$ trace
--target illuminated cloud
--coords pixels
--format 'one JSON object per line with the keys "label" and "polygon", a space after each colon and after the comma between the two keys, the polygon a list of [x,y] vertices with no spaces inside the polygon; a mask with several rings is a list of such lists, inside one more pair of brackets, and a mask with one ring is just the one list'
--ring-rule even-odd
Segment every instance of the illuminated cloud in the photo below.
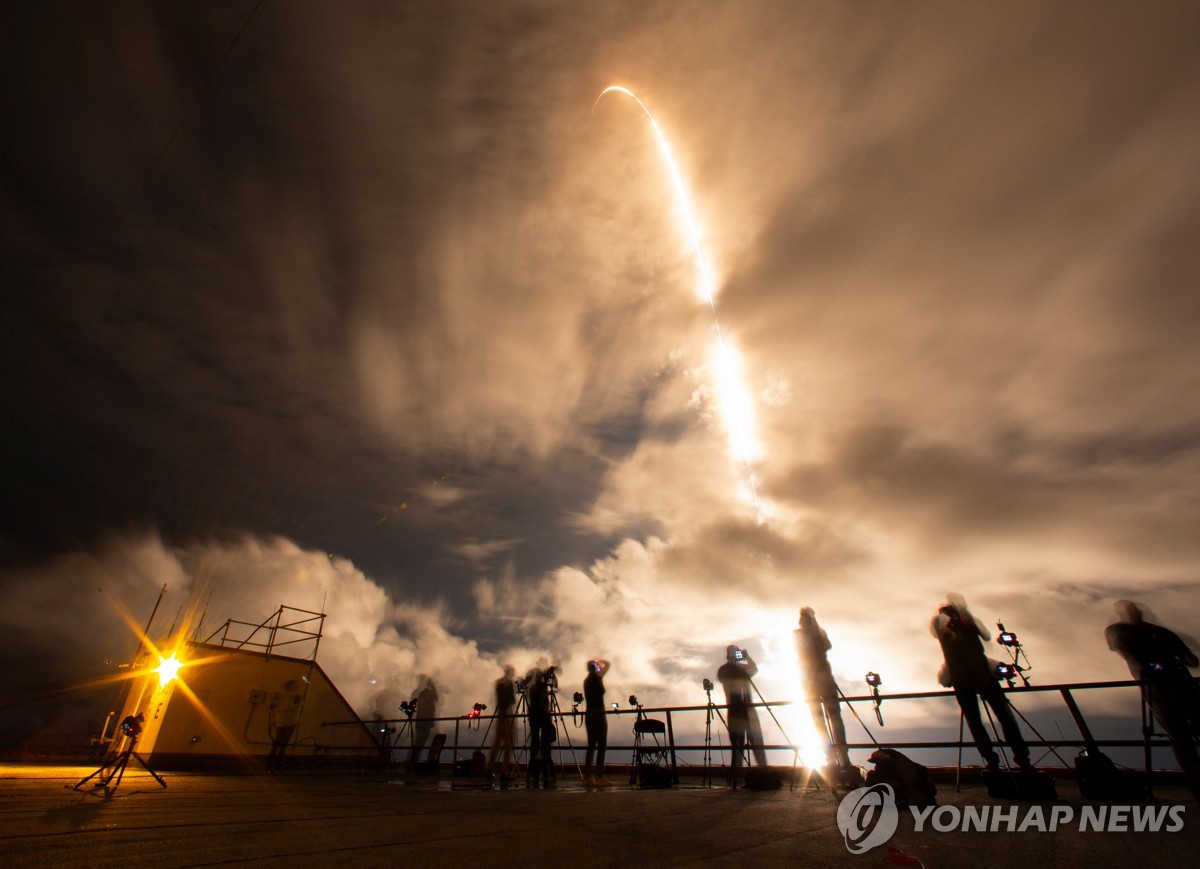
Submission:
{"label": "illuminated cloud", "polygon": [[[209,618],[263,616],[282,603],[330,612],[321,659],[359,711],[390,711],[425,672],[443,678],[447,705],[479,701],[500,664],[553,655],[573,674],[591,654],[613,659],[613,689],[689,702],[732,640],[762,655],[764,688],[787,693],[787,637],[800,605],[813,605],[834,642],[834,671],[849,686],[875,668],[890,690],[931,688],[938,660],[927,619],[947,591],[961,591],[989,624],[1001,617],[1028,642],[1039,680],[1122,677],[1124,669],[1100,638],[1111,598],[1135,597],[1181,631],[1196,630],[1200,455],[1197,231],[1200,227],[1199,84],[1187,8],[983,7],[959,14],[901,2],[859,6],[470,4],[356,13],[300,3],[286,14],[266,4],[128,213],[115,217],[243,19],[240,11],[47,28],[38,11],[15,12],[6,64],[21,111],[10,111],[2,150],[13,180],[0,200],[0,221],[20,256],[6,258],[5,405],[0,587],[8,656],[39,647],[39,672],[5,677],[18,694],[122,656],[127,636],[98,601],[112,595],[141,615],[167,582],[166,623],[189,591],[214,589]],[[644,119],[590,111],[596,92],[618,79],[650,102],[686,172],[754,418],[764,524],[737,497],[711,361],[712,314],[696,303],[693,254],[664,193],[661,163]]]}

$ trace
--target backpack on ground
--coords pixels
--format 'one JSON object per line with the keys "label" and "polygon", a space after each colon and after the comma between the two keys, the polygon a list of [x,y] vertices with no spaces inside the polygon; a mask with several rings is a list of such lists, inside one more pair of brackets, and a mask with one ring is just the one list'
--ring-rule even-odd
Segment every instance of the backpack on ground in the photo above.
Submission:
{"label": "backpack on ground", "polygon": [[1084,749],[1076,756],[1074,764],[1078,786],[1083,797],[1099,801],[1134,802],[1144,802],[1146,798],[1146,789],[1143,775],[1137,773],[1124,775],[1118,769],[1111,759],[1097,749]]}
{"label": "backpack on ground", "polygon": [[889,748],[879,748],[867,759],[876,766],[867,772],[865,781],[868,786],[879,783],[886,783],[891,785],[896,795],[896,803],[898,807],[914,806],[923,808],[937,805],[936,797],[937,789],[927,768],[909,758],[900,752]]}

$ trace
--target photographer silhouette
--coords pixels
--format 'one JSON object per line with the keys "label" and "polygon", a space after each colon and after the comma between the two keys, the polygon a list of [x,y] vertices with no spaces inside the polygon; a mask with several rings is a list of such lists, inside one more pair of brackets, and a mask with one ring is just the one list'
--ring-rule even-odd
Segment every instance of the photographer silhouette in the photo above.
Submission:
{"label": "photographer silhouette", "polygon": [[582,694],[587,702],[584,717],[587,739],[587,745],[583,778],[585,784],[600,787],[610,786],[611,782],[604,775],[605,757],[607,741],[607,712],[604,702],[605,689],[602,681],[610,666],[608,660],[594,659],[587,662],[587,674],[584,681]]}
{"label": "photographer silhouette", "polygon": [[1124,658],[1133,676],[1142,682],[1146,700],[1155,718],[1167,736],[1178,763],[1186,775],[1194,797],[1200,801],[1200,763],[1195,742],[1200,733],[1200,689],[1189,671],[1200,663],[1195,654],[1175,633],[1164,627],[1145,621],[1141,610],[1133,601],[1119,600],[1113,605],[1120,620],[1106,628],[1105,635],[1109,647]]}
{"label": "photographer silhouette", "polygon": [[556,772],[553,761],[552,749],[556,736],[552,713],[553,694],[557,689],[556,666],[543,667],[545,662],[539,660],[539,665],[528,672],[525,678],[527,722],[529,730],[529,756],[526,774],[526,785],[531,788],[555,786]]}
{"label": "photographer silhouette", "polygon": [[[514,709],[516,704],[515,671],[513,665],[505,665],[503,675],[495,681],[495,715],[494,722],[495,730],[487,764],[489,770],[499,779],[508,780],[511,775],[514,740]],[[499,756],[501,765],[497,771],[496,762]]]}
{"label": "photographer silhouette", "polygon": [[732,749],[731,766],[731,786],[736,787],[738,770],[743,766],[745,749],[749,747],[758,766],[767,767],[761,729],[756,711],[753,706],[752,689],[752,677],[758,673],[757,665],[746,651],[735,645],[729,645],[726,650],[727,660],[718,670],[716,675],[725,692],[727,711],[727,724]]}
{"label": "photographer silhouette", "polygon": [[987,703],[1003,731],[1005,740],[1011,748],[1018,766],[1023,771],[1032,771],[1029,756],[1029,749],[1017,724],[1008,700],[998,682],[995,668],[984,652],[983,642],[991,640],[990,634],[970,612],[960,594],[947,595],[947,603],[941,606],[931,622],[931,632],[941,645],[945,663],[939,674],[939,681],[943,686],[952,687],[976,746],[990,773],[999,769],[999,758],[987,729],[983,724],[979,704],[980,699]]}
{"label": "photographer silhouette", "polygon": [[840,713],[839,690],[827,658],[831,644],[826,633],[819,624],[812,608],[806,606],[800,610],[798,628],[794,633],[805,695],[817,732],[827,734],[826,761],[847,768],[851,766],[846,745],[845,727]]}

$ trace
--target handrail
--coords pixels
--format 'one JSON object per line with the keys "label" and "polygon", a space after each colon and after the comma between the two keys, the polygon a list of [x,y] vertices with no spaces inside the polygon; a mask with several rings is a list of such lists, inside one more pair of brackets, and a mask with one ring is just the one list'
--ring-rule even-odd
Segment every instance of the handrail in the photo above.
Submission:
{"label": "handrail", "polygon": [[[1100,682],[1068,683],[1049,685],[1039,685],[1002,689],[1006,695],[1010,695],[1067,690],[1104,689],[1129,687],[1136,688],[1140,686],[1140,681],[1131,679]],[[952,688],[934,691],[887,694],[881,692],[877,699],[883,701],[918,699],[955,698]],[[464,714],[456,716],[397,718],[378,718],[366,719],[373,723],[390,724],[412,721],[445,722],[460,721],[468,716]],[[707,704],[680,706],[641,707],[641,714],[670,713],[704,712],[709,708]],[[748,705],[757,708],[776,708],[796,705],[796,701],[786,700],[755,702]],[[872,694],[851,696],[841,696],[838,700],[839,704],[860,703],[871,703],[876,699]],[[639,709],[631,707],[605,710],[607,715],[638,715]],[[358,720],[357,721],[324,722],[323,726],[358,724]],[[495,719],[495,714],[484,714],[476,717],[484,721]],[[726,704],[713,702],[713,709],[725,710]],[[570,717],[572,712],[562,712],[562,717]]]}
{"label": "handrail", "polygon": [[[1141,684],[1137,679],[1081,682],[1001,688],[1011,699],[1021,695],[1058,692],[1067,703],[1067,707],[1080,731],[1079,738],[1063,739],[1026,738],[1029,748],[1053,748],[1100,746],[1119,748],[1143,747],[1147,744],[1145,738],[1095,739],[1071,697],[1070,691],[1131,688],[1139,688]],[[367,724],[377,735],[382,733],[386,740],[379,747],[402,751],[408,747],[399,737],[419,723],[454,723],[454,743],[446,745],[456,759],[460,749],[487,748],[482,743],[484,733],[498,717],[494,714],[464,716],[415,717],[323,722],[321,727],[332,727]],[[955,698],[953,690],[941,690],[872,695],[840,696],[839,704],[886,702]],[[710,704],[684,706],[662,706],[606,710],[606,714],[617,717],[656,714],[668,716],[691,713],[707,713]],[[975,744],[969,738],[958,740],[899,740],[881,739],[879,744],[898,749],[949,749],[971,747]],[[669,742],[672,752],[728,751],[730,746],[719,744],[720,736],[711,744]],[[561,738],[552,749],[560,758],[569,751],[581,751],[586,745],[567,744],[571,731],[567,730],[567,741]],[[752,703],[753,707],[769,709],[797,705],[797,701],[778,700]],[[767,752],[786,751],[795,754],[800,747],[786,742],[763,745]],[[876,742],[854,742],[845,746],[852,751],[872,750],[878,746]],[[469,732],[479,732],[478,739],[459,740],[463,720],[470,721]],[[635,744],[608,744],[608,752],[635,750]],[[559,710],[552,716],[564,724],[576,714]],[[1170,745],[1166,739],[1155,738],[1148,743],[1155,748]],[[723,712],[727,705],[713,702],[710,707]],[[525,716],[519,715],[516,720],[524,722]]]}
{"label": "handrail", "polygon": [[[307,658],[314,660],[323,632],[325,614],[282,605],[263,621],[257,624],[229,618],[204,641],[210,644],[220,634],[219,645],[240,649],[247,647],[264,650],[268,656],[277,648],[300,643],[313,642],[313,648]],[[250,628],[248,634],[240,640],[230,637],[231,627]],[[308,616],[284,622],[285,611]],[[256,639],[261,631],[266,631],[268,635],[265,642]],[[301,628],[317,621],[315,630]],[[279,634],[298,635],[287,639],[279,639]]]}

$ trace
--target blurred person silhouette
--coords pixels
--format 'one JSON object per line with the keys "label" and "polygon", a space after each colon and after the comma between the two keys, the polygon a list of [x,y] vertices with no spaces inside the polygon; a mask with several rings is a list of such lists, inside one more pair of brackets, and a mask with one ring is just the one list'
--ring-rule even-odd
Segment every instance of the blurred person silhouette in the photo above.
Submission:
{"label": "blurred person silhouette", "polygon": [[277,772],[282,770],[287,749],[293,739],[299,724],[303,701],[300,681],[290,678],[284,684],[277,702],[273,702],[269,710],[269,728],[271,732],[272,745],[266,763],[267,772]]}
{"label": "blurred person silhouette", "polygon": [[[495,683],[495,717],[493,721],[495,730],[487,764],[489,770],[497,779],[509,780],[511,770],[514,739],[514,709],[516,702],[516,693],[514,684],[515,668],[511,665],[506,665],[503,674]],[[502,766],[498,771],[495,766],[498,755],[502,760]]]}
{"label": "blurred person silhouette", "polygon": [[763,746],[762,734],[752,697],[752,677],[757,674],[757,666],[748,653],[736,645],[728,645],[726,652],[726,661],[718,670],[716,675],[724,690],[727,710],[726,716],[732,750],[731,767],[731,786],[736,788],[738,771],[743,765],[745,751],[748,746],[752,750],[757,766],[767,767],[766,755]]}
{"label": "blurred person silhouette", "polygon": [[526,784],[532,788],[553,786],[556,777],[551,750],[555,737],[555,731],[552,718],[552,694],[557,688],[557,677],[556,666],[547,666],[543,657],[526,676],[526,703],[530,742]]}
{"label": "blurred person silhouette", "polygon": [[436,686],[432,678],[422,674],[419,679],[420,689],[416,697],[416,706],[413,725],[414,729],[413,744],[409,762],[414,768],[419,762],[419,755],[424,748],[434,726],[434,719],[437,715],[438,693]]}
{"label": "blurred person silhouette", "polygon": [[804,692],[818,734],[825,734],[829,741],[826,750],[826,761],[846,768],[850,767],[845,730],[840,711],[839,691],[826,655],[832,646],[826,633],[819,624],[811,607],[804,607],[800,610],[798,627],[794,634]]}
{"label": "blurred person silhouette", "polygon": [[1187,778],[1194,797],[1200,801],[1200,758],[1197,753],[1196,740],[1200,735],[1200,689],[1189,671],[1200,664],[1195,653],[1171,630],[1145,620],[1140,607],[1132,601],[1118,600],[1113,604],[1119,621],[1106,627],[1105,636],[1108,646],[1123,657],[1134,677],[1143,683],[1147,702],[1155,718],[1167,736],[1177,761]]}
{"label": "blurred person silhouette", "polygon": [[997,772],[1000,760],[987,729],[982,722],[979,704],[980,698],[986,703],[999,723],[1018,766],[1024,772],[1034,771],[1029,759],[1029,749],[1017,724],[1011,706],[1000,685],[995,663],[988,660],[982,643],[991,641],[991,635],[971,613],[961,595],[950,593],[931,621],[931,633],[939,641],[945,661],[939,673],[939,684],[952,688],[977,748],[989,772]]}
{"label": "blurred person silhouette", "polygon": [[[583,685],[583,692],[586,704],[584,719],[587,738],[587,746],[583,776],[585,784],[601,787],[611,786],[611,782],[604,775],[605,758],[608,728],[604,698],[605,690],[603,679],[611,665],[607,660],[594,659],[588,661],[586,666],[587,672]],[[595,773],[593,776],[593,758],[595,758]]]}

